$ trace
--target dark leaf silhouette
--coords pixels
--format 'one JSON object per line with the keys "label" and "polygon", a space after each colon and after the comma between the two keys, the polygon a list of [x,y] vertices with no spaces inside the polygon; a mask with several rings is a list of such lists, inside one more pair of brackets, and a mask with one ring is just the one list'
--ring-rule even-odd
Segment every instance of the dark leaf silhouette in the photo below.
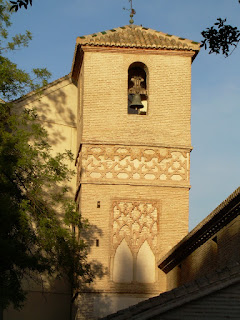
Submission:
{"label": "dark leaf silhouette", "polygon": [[209,48],[210,49],[209,54],[215,53],[217,54],[221,53],[226,56],[225,57],[229,56],[232,52],[237,46],[240,40],[240,31],[235,27],[226,24],[226,19],[224,19],[218,18],[216,23],[212,27],[208,28],[201,33],[204,39],[201,44],[201,47],[204,47],[205,49]]}
{"label": "dark leaf silhouette", "polygon": [[10,7],[10,11],[14,11],[17,12],[19,8],[22,8],[22,6],[26,9],[27,9],[29,4],[32,6],[32,0],[19,0],[15,1],[10,1],[10,3],[14,4]]}

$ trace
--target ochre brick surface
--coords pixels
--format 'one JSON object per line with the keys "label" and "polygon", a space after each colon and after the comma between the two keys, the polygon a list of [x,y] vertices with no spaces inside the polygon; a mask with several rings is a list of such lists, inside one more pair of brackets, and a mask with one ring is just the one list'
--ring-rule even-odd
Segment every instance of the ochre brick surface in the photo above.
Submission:
{"label": "ochre brick surface", "polygon": [[[91,247],[89,257],[90,261],[94,260],[100,263],[107,274],[103,279],[95,281],[94,286],[95,290],[112,291],[119,291],[126,290],[126,288],[137,291],[142,290],[158,292],[165,290],[165,274],[156,268],[158,275],[157,283],[149,285],[136,285],[135,290],[133,285],[116,285],[111,280],[111,250],[111,231],[112,227],[111,222],[111,217],[112,201],[118,199],[129,200],[142,200],[143,202],[147,200],[156,200],[159,204],[159,220],[158,222],[159,230],[156,261],[162,256],[187,234],[188,228],[188,189],[184,188],[168,188],[145,186],[114,185],[105,185],[83,184],[81,188],[80,197],[80,206],[82,215],[87,218],[92,226],[89,231],[91,240]],[[99,247],[96,246],[96,239],[99,239]],[[100,201],[100,208],[97,208],[97,201]]]}
{"label": "ochre brick surface", "polygon": [[233,220],[230,224],[218,232],[217,236],[218,242],[218,261],[219,265],[223,265],[230,261],[239,261],[240,259],[240,217],[238,216],[237,218]]}
{"label": "ochre brick surface", "polygon": [[[191,57],[162,55],[158,54],[154,55],[142,54],[140,50],[138,54],[95,52],[85,52],[84,57],[84,66],[83,129],[82,142],[97,141],[119,143],[156,145],[183,146],[191,146],[190,130],[191,68]],[[146,65],[148,69],[148,112],[147,116],[140,116],[129,114],[127,112],[128,67],[135,61],[140,61]]]}
{"label": "ochre brick surface", "polygon": [[167,290],[170,290],[182,284],[189,282],[205,275],[234,261],[239,261],[240,255],[240,218],[238,217],[214,235],[214,237],[208,240],[189,255],[177,266],[167,274]]}
{"label": "ochre brick surface", "polygon": [[[147,241],[153,253],[152,261],[157,261],[185,236],[188,231],[189,190],[191,137],[190,130],[191,104],[191,56],[178,52],[166,53],[158,51],[154,54],[145,50],[96,50],[83,47],[84,55],[78,83],[78,139],[77,178],[79,191],[77,200],[82,216],[88,219],[91,226],[86,235],[90,245],[89,260],[99,265],[104,273],[103,277],[96,279],[90,289],[101,294],[113,294],[120,296],[127,292],[136,298],[139,294],[156,295],[166,290],[166,275],[155,266],[155,281],[151,283],[136,282],[136,274],[138,251],[143,241]],[[148,107],[146,115],[128,114],[128,67],[135,62],[146,64],[147,70]],[[113,271],[116,248],[124,238],[133,256],[133,281],[126,283],[113,281]],[[130,231],[131,225],[143,230],[135,233]],[[114,220],[114,214],[123,218],[124,223]],[[139,221],[134,221],[133,214],[139,215]],[[136,237],[136,241],[129,238],[128,232]],[[155,239],[155,227],[157,216],[157,239]],[[115,209],[113,204],[126,209]],[[109,304],[109,314],[112,309]],[[136,210],[130,211],[131,206]],[[100,207],[96,208],[99,201]],[[89,312],[86,316],[89,320]]]}

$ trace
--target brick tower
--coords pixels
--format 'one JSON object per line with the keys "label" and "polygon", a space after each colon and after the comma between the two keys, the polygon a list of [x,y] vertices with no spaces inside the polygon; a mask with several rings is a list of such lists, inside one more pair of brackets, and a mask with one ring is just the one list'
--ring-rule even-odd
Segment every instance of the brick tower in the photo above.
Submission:
{"label": "brick tower", "polygon": [[[158,270],[156,262],[188,233],[188,220],[191,137],[190,126],[191,110],[191,64],[199,50],[199,43],[188,40],[139,26],[130,25],[78,38],[72,70],[73,81],[78,87],[78,134],[77,141],[79,149],[77,158],[78,178],[77,201],[83,217],[88,218],[91,225],[89,240],[91,244],[89,259],[100,263],[105,273],[103,277],[96,280],[91,288],[84,289],[78,303],[79,307],[78,319],[93,319],[110,313],[158,294],[166,289],[165,275]],[[137,107],[134,102],[138,98]]]}

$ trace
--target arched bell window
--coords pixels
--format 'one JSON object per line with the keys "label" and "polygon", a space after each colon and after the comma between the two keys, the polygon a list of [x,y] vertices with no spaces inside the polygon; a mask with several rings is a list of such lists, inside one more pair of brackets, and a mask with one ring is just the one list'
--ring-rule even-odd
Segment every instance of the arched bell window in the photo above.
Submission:
{"label": "arched bell window", "polygon": [[148,71],[146,65],[140,62],[134,62],[129,66],[128,73],[128,114],[134,114],[145,115],[147,114],[148,102],[147,83],[147,79]]}

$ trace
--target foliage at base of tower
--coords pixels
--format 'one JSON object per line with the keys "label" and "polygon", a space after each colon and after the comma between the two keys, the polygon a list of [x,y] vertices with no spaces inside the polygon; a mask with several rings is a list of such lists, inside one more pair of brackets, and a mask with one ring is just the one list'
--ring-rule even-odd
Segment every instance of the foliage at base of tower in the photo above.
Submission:
{"label": "foliage at base of tower", "polygon": [[9,50],[13,49],[17,46],[26,45],[31,37],[29,31],[24,35],[17,35],[9,42],[6,27],[10,27],[9,12],[5,0],[0,0],[0,97],[4,100],[0,100],[0,237],[0,250],[1,254],[0,271],[0,310],[6,308],[11,304],[17,309],[21,308],[27,295],[22,285],[24,278],[39,279],[44,275],[67,278],[74,294],[81,281],[87,283],[92,281],[93,274],[90,264],[86,262],[87,250],[85,242],[76,236],[87,224],[82,220],[73,200],[69,199],[69,190],[66,186],[68,181],[72,178],[73,173],[66,164],[72,159],[72,154],[68,151],[54,155],[48,142],[48,134],[41,125],[35,111],[27,109],[16,110],[16,104],[10,101],[15,97],[19,97],[30,89],[38,90],[46,81],[50,74],[44,69],[34,69],[34,75],[38,77],[33,81],[31,76],[20,69],[5,56]]}
{"label": "foliage at base of tower", "polygon": [[64,186],[67,180],[71,179],[72,173],[67,167],[66,160],[71,159],[72,155],[68,152],[51,157],[51,149],[47,141],[47,134],[38,122],[38,118],[33,110],[25,110],[17,115],[12,112],[11,104],[0,104],[0,240],[1,263],[0,268],[0,304],[2,308],[6,308],[12,302],[15,308],[20,308],[25,298],[25,293],[22,287],[22,280],[26,277],[32,277],[36,274],[41,275],[45,273],[56,276],[67,276],[72,288],[76,289],[78,279],[89,283],[93,277],[90,266],[86,261],[87,253],[85,243],[76,237],[75,230],[81,230],[84,226],[80,216],[77,211],[75,203],[67,197],[68,188]]}

